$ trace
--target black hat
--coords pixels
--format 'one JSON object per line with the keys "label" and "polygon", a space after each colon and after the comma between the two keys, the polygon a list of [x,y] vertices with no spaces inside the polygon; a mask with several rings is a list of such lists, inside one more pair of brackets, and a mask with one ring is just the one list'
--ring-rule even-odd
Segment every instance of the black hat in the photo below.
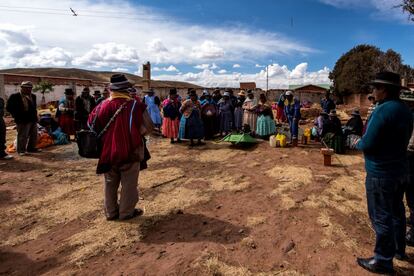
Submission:
{"label": "black hat", "polygon": [[189,96],[197,96],[196,90],[194,89],[189,90],[189,94],[188,92]]}
{"label": "black hat", "polygon": [[176,95],[177,93],[177,89],[175,88],[171,88],[169,92],[169,95]]}
{"label": "black hat", "polygon": [[101,94],[102,93],[98,90],[94,91],[94,93],[95,96],[100,96]]}
{"label": "black hat", "polygon": [[89,94],[90,90],[89,87],[85,87],[82,91],[82,94],[84,92],[88,92]]}
{"label": "black hat", "polygon": [[374,85],[374,86],[378,84],[385,85],[387,85],[399,88],[403,88],[401,85],[401,79],[399,74],[392,72],[386,71],[381,72],[377,73],[374,80],[368,83],[370,85]]}
{"label": "black hat", "polygon": [[133,83],[132,83],[126,78],[124,74],[115,74],[111,76],[110,80],[110,84],[109,86],[110,90],[116,91],[120,91],[124,90],[125,91],[133,86]]}
{"label": "black hat", "polygon": [[248,90],[247,93],[247,95],[253,95],[253,91],[252,90]]}
{"label": "black hat", "polygon": [[67,95],[74,95],[74,92],[72,88],[66,88],[64,94]]}

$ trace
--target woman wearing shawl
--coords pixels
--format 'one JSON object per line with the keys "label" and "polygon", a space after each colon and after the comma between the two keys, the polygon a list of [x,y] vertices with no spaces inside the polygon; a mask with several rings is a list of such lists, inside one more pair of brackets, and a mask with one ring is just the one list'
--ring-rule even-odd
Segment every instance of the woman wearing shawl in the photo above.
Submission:
{"label": "woman wearing shawl", "polygon": [[182,142],[181,141],[178,136],[179,136],[180,114],[180,110],[181,104],[178,100],[177,90],[174,88],[169,91],[169,98],[165,99],[162,104],[163,108],[163,112],[164,116],[162,128],[162,134],[166,137],[171,139],[171,143],[175,143],[174,139],[176,138],[178,143]]}
{"label": "woman wearing shawl", "polygon": [[254,95],[252,91],[250,89],[247,93],[247,98],[244,103],[242,107],[244,111],[243,118],[243,125],[249,125],[250,129],[254,132],[256,131],[257,117],[256,109],[257,107],[257,103],[255,99],[254,100]]}
{"label": "woman wearing shawl", "polygon": [[216,130],[217,129],[216,124],[217,120],[216,119],[217,109],[216,105],[207,90],[205,90],[202,97],[200,101],[201,105],[201,115],[204,126],[205,138],[207,140],[213,139],[214,135],[217,133]]}
{"label": "woman wearing shawl", "polygon": [[161,126],[162,122],[162,120],[159,107],[161,103],[159,98],[158,97],[154,95],[154,91],[152,89],[148,91],[147,90],[147,94],[143,99],[143,103],[147,104],[147,109],[149,113],[153,123],[158,130]]}
{"label": "woman wearing shawl", "polygon": [[244,90],[241,90],[239,94],[238,95],[237,101],[234,112],[234,126],[237,131],[239,131],[242,129],[243,125],[243,117],[244,111],[242,107],[244,102],[246,99],[246,95]]}
{"label": "woman wearing shawl", "polygon": [[267,102],[267,99],[265,95],[261,93],[258,106],[258,112],[259,116],[257,120],[257,123],[256,134],[265,139],[268,139],[268,137],[276,132],[275,121],[274,123],[273,114],[271,109],[271,105]]}
{"label": "woman wearing shawl", "polygon": [[230,94],[229,92],[225,92],[222,99],[219,101],[218,106],[218,110],[220,118],[220,135],[227,135],[230,131],[231,133],[233,122],[233,115],[232,110],[233,112],[233,106],[230,98]]}
{"label": "woman wearing shawl", "polygon": [[286,121],[286,118],[284,110],[285,94],[283,94],[285,93],[281,94],[278,101],[277,102],[277,118],[278,123],[282,123]]}
{"label": "woman wearing shawl", "polygon": [[75,126],[74,115],[75,105],[74,94],[73,89],[69,88],[64,91],[65,97],[59,101],[58,109],[56,117],[58,118],[58,122],[60,127],[62,131],[70,137],[71,135],[75,135]]}
{"label": "woman wearing shawl", "polygon": [[198,141],[197,145],[205,145],[200,141],[204,136],[204,130],[203,123],[201,119],[201,104],[198,98],[195,90],[190,90],[189,95],[190,99],[184,101],[180,109],[182,116],[180,121],[179,136],[180,139],[190,139],[190,146],[195,146],[194,139],[197,139]]}

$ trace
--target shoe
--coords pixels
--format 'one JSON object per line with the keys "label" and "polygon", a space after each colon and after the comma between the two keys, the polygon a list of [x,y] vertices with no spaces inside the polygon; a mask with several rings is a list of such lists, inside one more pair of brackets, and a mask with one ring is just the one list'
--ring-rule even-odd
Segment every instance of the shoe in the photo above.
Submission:
{"label": "shoe", "polygon": [[138,208],[136,210],[135,208],[132,214],[125,217],[120,220],[129,220],[142,215],[143,214],[143,210]]}
{"label": "shoe", "polygon": [[412,247],[414,247],[414,229],[412,228],[407,232],[406,237],[406,245]]}
{"label": "shoe", "polygon": [[118,219],[119,219],[119,214],[116,215],[111,217],[107,217],[106,220],[109,221],[114,221]]}
{"label": "shoe", "polygon": [[376,259],[372,257],[370,258],[357,258],[357,263],[364,269],[373,273],[379,274],[383,274],[394,275],[395,272],[392,266],[388,267],[375,260]]}
{"label": "shoe", "polygon": [[5,160],[9,160],[13,159],[13,156],[9,155],[4,155],[6,156],[2,156],[0,159]]}
{"label": "shoe", "polygon": [[177,142],[178,143],[182,143],[182,140],[181,139],[177,139],[176,143]]}
{"label": "shoe", "polygon": [[402,254],[396,253],[394,257],[396,259],[400,261],[404,261],[408,259],[408,256],[404,253]]}

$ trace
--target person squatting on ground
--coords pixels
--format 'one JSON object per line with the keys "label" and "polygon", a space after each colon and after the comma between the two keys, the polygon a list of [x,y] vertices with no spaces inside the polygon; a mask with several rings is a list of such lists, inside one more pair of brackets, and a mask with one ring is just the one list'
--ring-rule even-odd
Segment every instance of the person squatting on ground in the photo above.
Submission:
{"label": "person squatting on ground", "polygon": [[[88,123],[92,126],[95,119],[95,132],[100,133],[107,125],[111,121],[109,126],[101,137],[101,145],[102,149],[97,167],[97,174],[104,174],[105,195],[104,206],[107,220],[114,220],[118,219],[125,220],[141,215],[144,212],[140,209],[135,208],[138,201],[138,190],[137,188],[139,173],[141,167],[140,163],[144,160],[144,153],[145,147],[144,136],[149,135],[153,129],[153,124],[144,104],[140,100],[132,99],[129,95],[128,88],[132,87],[132,83],[122,74],[116,74],[111,77],[111,82],[109,88],[111,92],[111,97],[93,110],[89,116]],[[121,188],[119,204],[118,203],[118,188],[121,183]]]}
{"label": "person squatting on ground", "polygon": [[181,139],[190,139],[190,147],[195,146],[194,139],[197,139],[198,141],[197,145],[202,145],[206,144],[200,141],[204,138],[204,128],[203,123],[201,119],[201,104],[199,100],[195,90],[193,89],[189,91],[189,99],[185,100],[182,105],[180,109],[181,114],[182,114],[180,122],[179,137]]}
{"label": "person squatting on ground", "polygon": [[81,93],[82,94],[78,96],[75,101],[75,110],[74,119],[75,117],[76,130],[88,129],[88,127],[87,123],[89,114],[90,114],[95,107],[96,105],[95,99],[90,95],[90,89],[86,86]]}
{"label": "person squatting on ground", "polygon": [[163,114],[164,116],[163,120],[162,131],[163,136],[171,139],[171,143],[175,143],[175,138],[179,144],[181,141],[179,138],[179,127],[181,114],[180,113],[181,102],[178,99],[177,89],[173,88],[169,90],[169,97],[163,101],[162,105],[163,107]]}
{"label": "person squatting on ground", "polygon": [[413,118],[410,110],[399,98],[401,88],[399,75],[391,72],[381,72],[376,75],[376,79],[371,83],[375,99],[378,101],[378,105],[372,114],[365,134],[362,138],[356,141],[356,148],[364,152],[366,173],[366,192],[369,216],[376,234],[376,239],[373,258],[357,258],[357,263],[366,270],[376,273],[394,273],[393,262],[394,257],[401,260],[406,259],[405,247],[406,219],[403,198],[408,170],[407,165],[407,149],[413,128]]}
{"label": "person squatting on ground", "polygon": [[3,99],[3,98],[0,97],[0,159],[7,160],[9,160],[13,158],[13,157],[6,152],[6,125],[4,120],[5,110],[5,103]]}
{"label": "person squatting on ground", "polygon": [[19,93],[15,93],[10,96],[7,102],[7,111],[13,116],[17,129],[17,152],[21,157],[27,153],[25,152],[33,153],[41,151],[36,148],[38,132],[37,124],[38,120],[36,97],[32,92],[33,86],[31,82],[26,81],[21,83],[21,90]]}
{"label": "person squatting on ground", "polygon": [[284,111],[289,123],[291,135],[291,142],[293,146],[296,146],[298,141],[299,120],[301,119],[300,106],[300,102],[298,99],[294,98],[293,92],[288,90],[285,94],[284,109]]}

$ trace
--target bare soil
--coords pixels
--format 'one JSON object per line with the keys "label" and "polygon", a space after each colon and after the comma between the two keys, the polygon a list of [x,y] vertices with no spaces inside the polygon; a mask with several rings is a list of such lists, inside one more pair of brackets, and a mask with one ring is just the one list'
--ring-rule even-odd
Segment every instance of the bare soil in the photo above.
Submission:
{"label": "bare soil", "polygon": [[[266,275],[369,275],[356,265],[356,256],[371,256],[375,237],[368,219],[365,199],[363,158],[360,154],[335,155],[332,167],[324,167],[318,144],[282,149],[270,148],[266,141],[250,149],[239,149],[223,143],[211,142],[201,148],[189,149],[186,144],[170,145],[168,139],[151,137],[149,145],[152,156],[147,170],[141,172],[139,185],[140,199],[138,206],[144,209],[144,216],[125,222],[107,222],[102,211],[103,193],[102,177],[95,174],[96,161],[78,158],[75,144],[50,148],[39,154],[0,162],[0,237],[0,275]],[[414,275],[414,251],[409,247],[410,262],[394,262],[399,275]],[[9,142],[15,133],[10,130]]]}

